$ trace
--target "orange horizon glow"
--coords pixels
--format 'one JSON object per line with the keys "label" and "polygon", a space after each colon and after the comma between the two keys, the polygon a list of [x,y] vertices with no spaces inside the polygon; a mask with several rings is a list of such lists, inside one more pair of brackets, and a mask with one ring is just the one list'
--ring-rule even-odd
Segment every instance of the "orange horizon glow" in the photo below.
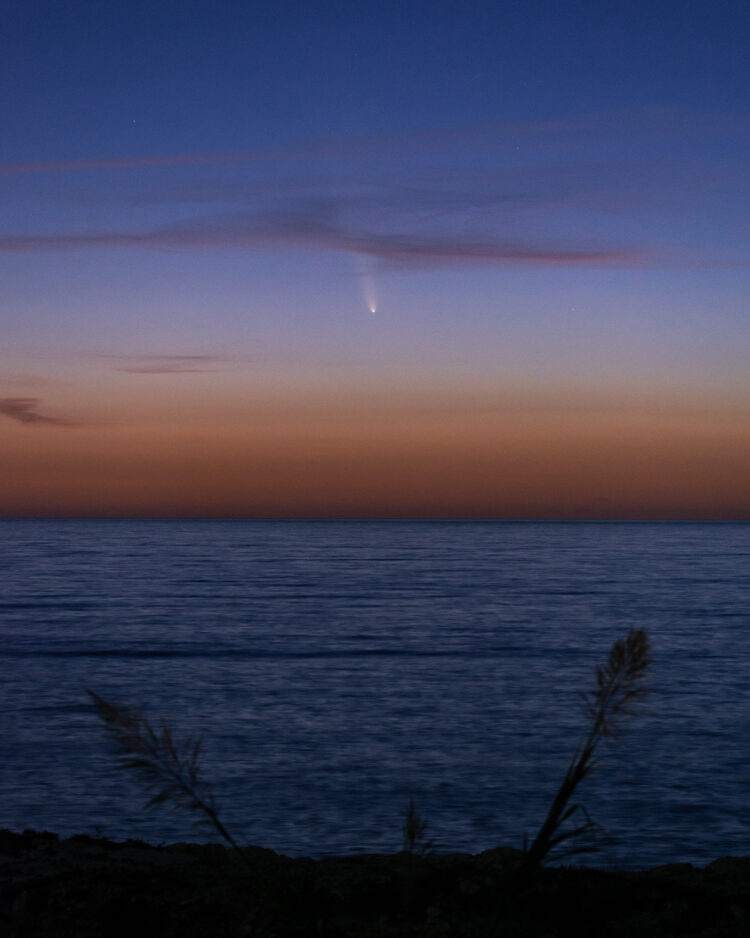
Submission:
{"label": "orange horizon glow", "polygon": [[604,393],[577,396],[565,390],[525,396],[508,393],[410,393],[397,389],[388,393],[298,394],[249,402],[227,392],[202,403],[188,395],[162,398],[149,409],[136,406],[128,418],[126,397],[82,400],[77,412],[86,418],[58,424],[53,416],[26,423],[6,417],[0,425],[0,447],[3,484],[0,494],[0,517],[391,518],[750,519],[750,433],[741,403],[707,404],[698,400],[633,399]]}

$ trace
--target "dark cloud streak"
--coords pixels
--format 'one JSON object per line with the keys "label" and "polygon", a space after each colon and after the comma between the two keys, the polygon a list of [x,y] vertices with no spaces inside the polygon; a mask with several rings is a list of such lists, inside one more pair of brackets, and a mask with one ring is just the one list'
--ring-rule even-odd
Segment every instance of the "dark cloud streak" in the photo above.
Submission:
{"label": "dark cloud streak", "polygon": [[157,375],[162,374],[189,374],[202,373],[220,370],[222,366],[234,360],[228,357],[206,354],[198,355],[152,355],[134,356],[118,367],[117,371],[133,374]]}
{"label": "dark cloud streak", "polygon": [[491,263],[528,265],[579,266],[605,265],[624,266],[640,266],[648,261],[645,250],[577,245],[559,245],[502,238],[475,239],[445,235],[382,233],[343,227],[327,221],[301,215],[296,217],[237,221],[230,217],[223,222],[198,220],[175,227],[165,227],[143,232],[66,233],[51,235],[24,235],[0,237],[0,253],[97,248],[193,249],[212,248],[268,248],[276,246],[293,246],[366,255],[397,267],[419,267],[450,264]]}
{"label": "dark cloud streak", "polygon": [[[90,357],[112,361],[115,365],[115,370],[123,373],[139,375],[165,375],[189,373],[208,373],[252,366],[262,367],[293,366],[307,366],[311,361],[307,358],[294,356],[256,355],[238,354],[234,355],[206,353],[198,354],[134,354],[120,355],[104,353],[90,353]],[[328,367],[350,367],[353,361],[346,359],[327,359],[322,362]],[[369,362],[360,359],[357,364],[366,364]]]}
{"label": "dark cloud streak", "polygon": [[[23,234],[7,231],[0,238],[0,253],[129,248],[176,250],[256,250],[288,247],[365,255],[385,266],[402,269],[478,264],[588,267],[593,266],[638,267],[701,262],[669,255],[680,251],[685,200],[709,222],[716,198],[705,190],[705,159],[716,160],[714,141],[685,149],[697,132],[687,117],[659,112],[621,120],[504,124],[425,133],[314,141],[284,150],[0,165],[0,175],[73,170],[204,167],[202,173],[134,173],[130,182],[76,192],[77,205],[86,204],[86,192],[106,193],[105,205],[114,199],[138,210],[133,226],[121,227],[122,212],[98,231],[77,229],[59,219],[54,233]],[[217,215],[201,214],[200,205],[215,204]],[[185,214],[184,205],[193,205],[194,217],[171,223]],[[744,169],[736,167],[735,187],[747,176]],[[229,172],[208,170],[235,163]],[[307,163],[293,169],[285,160]]]}
{"label": "dark cloud streak", "polygon": [[11,397],[7,398],[0,398],[0,414],[4,415],[17,422],[28,425],[42,425],[62,427],[73,427],[77,425],[70,421],[41,414],[38,410],[41,400],[37,398],[22,398]]}

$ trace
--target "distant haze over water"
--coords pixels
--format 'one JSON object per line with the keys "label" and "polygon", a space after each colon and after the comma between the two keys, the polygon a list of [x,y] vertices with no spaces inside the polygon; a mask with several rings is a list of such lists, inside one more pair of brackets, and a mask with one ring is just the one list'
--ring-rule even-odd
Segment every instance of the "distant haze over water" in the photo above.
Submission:
{"label": "distant haze over water", "polygon": [[478,851],[499,845],[519,846],[540,824],[586,722],[577,703],[614,640],[635,626],[649,630],[654,658],[645,713],[629,721],[621,742],[604,747],[599,767],[583,785],[577,798],[601,827],[600,851],[584,861],[602,867],[644,867],[671,861],[704,863],[724,854],[750,855],[750,523],[115,521],[0,520],[0,664],[4,697],[0,736],[0,826],[142,838],[154,842],[216,839],[183,814],[141,811],[147,795],[115,762],[83,688],[167,719],[180,735],[204,734],[206,768],[227,826],[246,841],[295,856],[400,850],[403,815],[412,795],[440,852]]}

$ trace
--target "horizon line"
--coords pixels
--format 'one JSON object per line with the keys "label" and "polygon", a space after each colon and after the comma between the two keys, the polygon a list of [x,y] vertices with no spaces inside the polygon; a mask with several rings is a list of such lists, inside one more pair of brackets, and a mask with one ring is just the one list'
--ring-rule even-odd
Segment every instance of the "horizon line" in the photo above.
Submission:
{"label": "horizon line", "polygon": [[173,515],[0,515],[0,522],[9,521],[112,521],[133,522],[137,521],[176,522],[194,521],[199,522],[306,523],[378,523],[382,522],[397,523],[577,523],[637,524],[656,523],[662,524],[735,523],[750,523],[750,517],[664,517],[660,516],[614,517],[545,516],[541,517],[517,516],[502,517],[492,516],[283,516]]}

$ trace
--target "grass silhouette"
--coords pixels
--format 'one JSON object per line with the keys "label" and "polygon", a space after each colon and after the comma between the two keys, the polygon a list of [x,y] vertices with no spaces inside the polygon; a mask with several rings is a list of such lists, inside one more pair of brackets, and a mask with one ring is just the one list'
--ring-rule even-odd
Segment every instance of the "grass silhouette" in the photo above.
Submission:
{"label": "grass silhouette", "polygon": [[107,733],[116,746],[121,767],[135,770],[148,787],[155,792],[147,804],[147,809],[169,801],[203,816],[203,820],[209,823],[230,846],[241,853],[241,848],[220,820],[210,785],[200,777],[202,739],[187,738],[179,747],[175,741],[170,728],[165,722],[157,730],[138,708],[124,706],[109,702],[87,688],[98,715],[106,725]]}
{"label": "grass silhouette", "polygon": [[426,838],[428,823],[418,811],[413,797],[410,798],[402,829],[404,851],[421,856],[425,856],[433,852],[433,841]]}
{"label": "grass silhouette", "polygon": [[[570,803],[573,793],[595,765],[594,755],[603,738],[617,736],[622,723],[644,696],[643,679],[651,660],[648,636],[644,630],[638,628],[613,644],[606,665],[596,668],[596,688],[581,695],[585,712],[590,721],[589,731],[575,752],[546,817],[517,871],[515,882],[518,888],[522,887],[555,849],[566,843],[565,856],[593,849],[580,841],[596,829],[582,805]],[[210,787],[200,775],[201,741],[189,738],[178,746],[166,722],[157,730],[139,709],[109,702],[88,689],[96,711],[117,749],[120,767],[134,770],[154,793],[146,807],[153,807],[170,801],[202,816],[228,844],[242,855],[242,849],[221,821]],[[404,851],[424,857],[432,852],[432,842],[426,839],[426,824],[411,797],[402,830]],[[574,823],[578,816],[584,817],[582,823]]]}
{"label": "grass silhouette", "polygon": [[[563,781],[554,798],[551,807],[518,872],[518,882],[525,882],[541,865],[553,849],[570,840],[583,838],[594,832],[595,827],[582,805],[569,803],[574,792],[595,765],[594,758],[598,745],[605,737],[617,737],[623,719],[629,715],[646,693],[642,682],[651,660],[649,638],[643,629],[630,630],[625,640],[617,640],[612,647],[606,664],[596,668],[596,689],[582,694],[585,713],[591,721],[588,733],[572,757]],[[590,845],[567,846],[565,856],[592,850]],[[584,822],[567,830],[564,826],[578,814],[583,814]]]}

